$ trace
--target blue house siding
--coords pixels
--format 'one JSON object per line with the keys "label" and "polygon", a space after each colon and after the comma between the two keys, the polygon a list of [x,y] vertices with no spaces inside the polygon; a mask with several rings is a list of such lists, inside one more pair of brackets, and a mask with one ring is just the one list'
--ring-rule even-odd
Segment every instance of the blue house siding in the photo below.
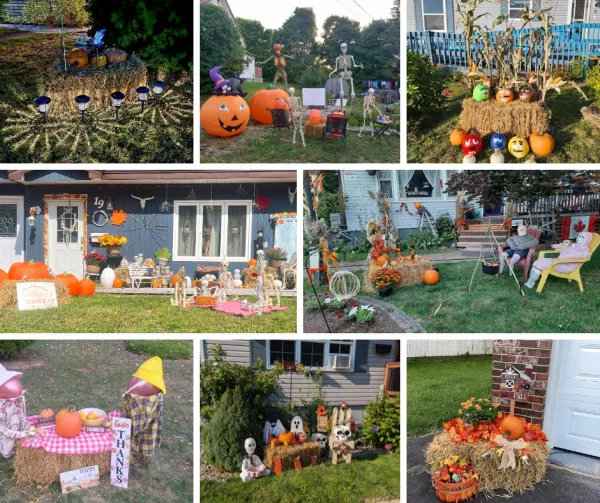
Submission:
{"label": "blue house siding", "polygon": [[89,180],[89,172],[86,170],[60,170],[50,171],[32,170],[34,171],[29,171],[24,174],[24,181],[29,182],[37,181],[38,182],[50,182],[55,181],[59,182],[70,181],[84,181]]}

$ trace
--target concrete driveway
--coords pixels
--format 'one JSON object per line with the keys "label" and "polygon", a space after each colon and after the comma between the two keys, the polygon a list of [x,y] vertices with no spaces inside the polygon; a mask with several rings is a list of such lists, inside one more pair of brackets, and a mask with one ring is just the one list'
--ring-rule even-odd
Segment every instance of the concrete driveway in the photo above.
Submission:
{"label": "concrete driveway", "polygon": [[[517,495],[509,500],[499,497],[488,499],[482,493],[471,501],[480,501],[484,503],[529,503],[583,503],[600,502],[600,479],[581,475],[556,467],[550,466],[547,473],[547,481],[538,485],[534,490],[526,492],[522,495]],[[420,438],[409,438],[407,444],[407,458],[408,468],[407,487],[408,503],[434,503],[438,502],[424,459],[424,450],[434,435]]]}

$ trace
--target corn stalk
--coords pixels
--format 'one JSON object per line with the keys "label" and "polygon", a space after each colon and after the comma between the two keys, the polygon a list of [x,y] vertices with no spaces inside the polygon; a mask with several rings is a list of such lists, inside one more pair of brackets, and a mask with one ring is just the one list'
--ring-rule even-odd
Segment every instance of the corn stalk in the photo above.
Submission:
{"label": "corn stalk", "polygon": [[[471,49],[471,42],[475,32],[478,31],[482,31],[480,27],[475,24],[477,20],[489,14],[486,13],[475,15],[475,11],[485,0],[454,0],[455,9],[459,14],[461,18],[460,23],[463,25],[465,38],[467,63],[471,73],[476,72],[476,65],[474,65]],[[475,86],[475,77],[471,76],[468,80],[468,87],[471,92]]]}

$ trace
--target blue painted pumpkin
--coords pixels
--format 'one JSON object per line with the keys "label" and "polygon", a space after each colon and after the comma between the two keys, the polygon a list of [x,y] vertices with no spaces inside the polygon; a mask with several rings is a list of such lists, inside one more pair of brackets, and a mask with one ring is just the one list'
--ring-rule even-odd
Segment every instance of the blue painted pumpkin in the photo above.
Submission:
{"label": "blue painted pumpkin", "polygon": [[506,144],[507,142],[506,138],[503,134],[499,133],[495,133],[491,136],[490,141],[490,146],[493,150],[497,150],[500,151],[506,148]]}

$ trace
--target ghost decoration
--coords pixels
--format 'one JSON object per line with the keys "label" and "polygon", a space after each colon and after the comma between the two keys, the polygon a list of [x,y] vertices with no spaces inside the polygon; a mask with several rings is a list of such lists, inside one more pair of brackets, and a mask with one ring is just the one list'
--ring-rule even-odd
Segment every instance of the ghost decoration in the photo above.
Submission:
{"label": "ghost decoration", "polygon": [[278,437],[282,433],[286,431],[279,419],[273,416],[273,417],[267,419],[264,426],[263,433],[263,442],[266,446],[271,438],[272,437]]}
{"label": "ghost decoration", "polygon": [[311,440],[319,443],[320,447],[321,454],[325,454],[327,447],[327,436],[321,433],[316,433],[311,436]]}
{"label": "ghost decoration", "polygon": [[304,433],[304,428],[303,419],[299,416],[294,416],[291,422],[290,432],[295,434],[299,434]]}
{"label": "ghost decoration", "polygon": [[242,463],[242,468],[240,476],[245,483],[257,478],[270,475],[271,471],[265,466],[260,458],[256,455],[254,453],[256,449],[256,441],[252,438],[247,438],[245,441],[244,446],[246,453]]}

